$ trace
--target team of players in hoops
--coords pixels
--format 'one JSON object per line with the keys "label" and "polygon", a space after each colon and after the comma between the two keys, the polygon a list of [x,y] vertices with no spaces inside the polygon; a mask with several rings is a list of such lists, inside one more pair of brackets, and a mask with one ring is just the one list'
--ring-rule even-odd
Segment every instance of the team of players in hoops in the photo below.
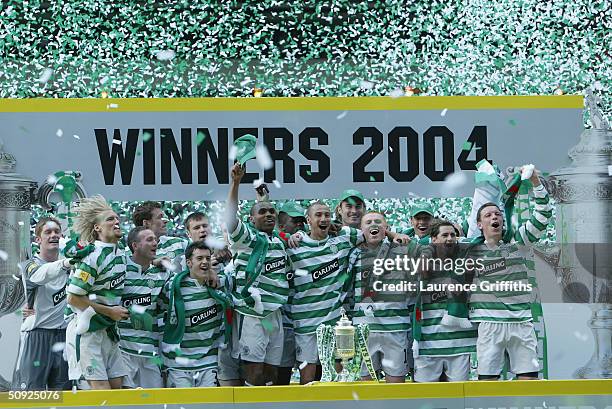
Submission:
{"label": "team of players in hoops", "polygon": [[[238,189],[245,170],[238,163],[232,168],[224,240],[212,239],[208,216],[198,212],[190,214],[183,223],[189,239],[167,236],[166,221],[160,203],[144,202],[131,215],[135,226],[124,239],[118,216],[100,195],[80,201],[73,229],[79,234],[81,247],[73,258],[65,258],[60,252],[61,224],[51,216],[40,219],[34,230],[40,252],[23,266],[22,273],[27,290],[27,302],[13,389],[69,389],[74,386],[95,389],[226,386],[289,384],[294,368],[299,368],[301,385],[317,380],[320,375],[316,330],[320,324],[334,325],[345,308],[355,324],[369,324],[368,349],[377,372],[388,382],[404,382],[408,373],[415,382],[458,381],[469,380],[471,353],[477,354],[479,380],[498,380],[508,354],[510,371],[520,379],[538,379],[539,365],[531,309],[533,294],[527,291],[413,292],[387,294],[372,290],[374,260],[402,257],[463,257],[455,243],[465,240],[459,227],[450,221],[437,219],[428,205],[411,210],[411,229],[403,231],[388,225],[383,213],[367,210],[363,196],[356,190],[344,191],[335,210],[316,200],[305,209],[289,201],[278,211],[261,189],[247,219],[238,218]],[[476,220],[482,236],[469,247],[469,253],[489,267],[457,275],[447,271],[424,270],[407,277],[400,271],[386,271],[383,280],[415,280],[428,283],[528,282],[533,269],[529,245],[539,240],[552,214],[547,195],[535,172],[530,179],[535,205],[530,220],[508,236],[503,211],[496,202],[479,205]],[[362,378],[371,378],[364,365]]]}

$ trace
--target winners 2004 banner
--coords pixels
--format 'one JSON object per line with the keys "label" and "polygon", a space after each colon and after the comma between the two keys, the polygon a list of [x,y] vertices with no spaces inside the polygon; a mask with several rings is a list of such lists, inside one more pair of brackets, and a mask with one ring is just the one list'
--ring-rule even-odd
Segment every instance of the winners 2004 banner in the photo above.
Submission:
{"label": "winners 2004 banner", "polygon": [[[1,100],[0,105],[0,138],[4,140],[5,150],[17,157],[19,173],[40,181],[59,170],[74,170],[83,173],[83,185],[89,194],[98,193],[115,200],[225,200],[230,176],[230,149],[234,140],[246,134],[254,135],[268,150],[274,166],[264,170],[254,161],[249,161],[243,183],[248,184],[261,177],[267,183],[283,187],[272,192],[275,199],[335,197],[342,189],[355,188],[370,197],[403,197],[410,193],[426,197],[440,197],[443,180],[455,172],[473,171],[477,162],[485,158],[502,166],[532,163],[544,171],[551,171],[565,164],[568,149],[576,143],[582,129],[583,96],[499,96],[493,97],[414,97],[252,98],[138,99],[59,99]],[[474,187],[469,183],[451,192],[453,196],[471,196]],[[242,189],[242,198],[252,198],[252,190]]]}

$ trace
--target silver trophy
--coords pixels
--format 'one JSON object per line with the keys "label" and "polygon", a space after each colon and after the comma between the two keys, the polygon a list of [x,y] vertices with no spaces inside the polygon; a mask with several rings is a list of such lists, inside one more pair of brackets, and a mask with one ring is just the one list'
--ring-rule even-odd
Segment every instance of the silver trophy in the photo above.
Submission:
{"label": "silver trophy", "polygon": [[[28,178],[15,172],[16,162],[15,157],[4,150],[3,144],[0,139],[0,248],[2,256],[0,260],[0,317],[7,315],[17,310],[23,303],[25,299],[25,290],[21,280],[18,264],[28,259],[31,254],[30,229],[30,208],[35,199],[36,183]],[[8,390],[11,384],[0,376],[0,390]]]}
{"label": "silver trophy", "polygon": [[573,374],[577,378],[612,378],[612,284],[612,179],[609,172],[612,165],[612,129],[597,106],[600,101],[589,89],[586,94],[586,102],[593,127],[582,132],[579,143],[568,152],[572,164],[554,171],[545,183],[547,189],[557,202],[556,213],[556,245],[543,251],[540,255],[554,270],[561,288],[564,302],[575,302],[588,303],[593,313],[589,323],[595,339],[595,351],[589,362]]}
{"label": "silver trophy", "polygon": [[336,344],[336,357],[342,360],[342,371],[339,375],[338,382],[347,382],[351,381],[351,376],[348,369],[349,361],[355,357],[356,350],[355,347],[355,328],[352,324],[351,320],[346,315],[345,310],[341,307],[341,317],[334,328],[334,332]]}

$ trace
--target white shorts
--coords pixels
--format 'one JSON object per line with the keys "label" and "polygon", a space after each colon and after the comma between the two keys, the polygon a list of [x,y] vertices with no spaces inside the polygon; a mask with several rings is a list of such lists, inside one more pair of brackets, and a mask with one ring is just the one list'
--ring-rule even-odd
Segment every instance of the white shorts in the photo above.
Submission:
{"label": "white shorts", "polygon": [[510,371],[515,374],[520,374],[532,372],[538,372],[540,368],[537,353],[537,342],[534,327],[532,322],[515,323],[511,322],[480,322],[478,329],[477,349],[478,375],[499,376],[503,369],[506,350],[510,361]]}
{"label": "white shorts", "polygon": [[[405,331],[399,332],[370,332],[367,343],[374,368],[377,372],[381,370],[387,375],[392,376],[398,376],[402,377],[406,375],[408,371],[408,338]],[[370,375],[364,362],[361,369],[361,377]]]}
{"label": "white shorts", "polygon": [[294,368],[296,361],[296,349],[295,336],[293,328],[284,328],[284,344],[282,358],[279,366],[286,368]]}
{"label": "white shorts", "polygon": [[185,371],[170,369],[168,369],[167,386],[169,388],[179,388],[202,387],[215,387],[219,386],[217,376],[218,368],[208,368],[206,369],[191,371]]}
{"label": "white shorts", "polygon": [[68,374],[69,380],[76,381],[80,380],[82,375],[81,369],[77,359],[76,346],[76,320],[74,316],[69,322],[66,329],[66,339],[64,353],[64,357],[68,364]]}
{"label": "white shorts", "polygon": [[84,378],[89,381],[102,381],[116,378],[120,378],[128,374],[123,362],[123,358],[118,343],[111,340],[108,335],[106,329],[85,333],[76,337],[76,350],[80,368]]}
{"label": "white shorts", "polygon": [[224,348],[219,347],[218,356],[218,379],[222,381],[227,381],[244,379],[241,375],[240,364],[240,359],[232,357],[232,344],[231,342]]}
{"label": "white shorts", "polygon": [[146,356],[137,356],[122,352],[124,363],[128,373],[123,380],[123,387],[133,389],[138,387],[145,388],[162,388],[163,386],[161,371],[158,365],[154,362],[153,358]]}
{"label": "white shorts", "polygon": [[296,360],[301,363],[306,362],[310,364],[320,364],[318,353],[317,342],[317,338],[316,333],[304,334],[299,334],[295,333],[295,342]]}
{"label": "white shorts", "polygon": [[242,359],[240,360],[256,363],[264,363],[275,366],[279,365],[281,361],[283,350],[283,331],[281,310],[279,309],[264,318],[249,316],[238,313],[234,316],[232,332],[233,343],[232,350],[232,357]]}
{"label": "white shorts", "polygon": [[455,356],[419,356],[414,359],[414,378],[415,382],[438,382],[444,373],[448,381],[451,382],[465,381],[469,380],[470,366],[470,354],[464,354]]}

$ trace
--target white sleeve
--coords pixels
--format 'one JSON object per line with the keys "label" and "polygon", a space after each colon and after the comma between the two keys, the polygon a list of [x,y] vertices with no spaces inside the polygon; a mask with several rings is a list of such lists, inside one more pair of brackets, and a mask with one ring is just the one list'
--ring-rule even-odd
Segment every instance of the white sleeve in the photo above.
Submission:
{"label": "white sleeve", "polygon": [[42,265],[35,269],[27,279],[31,282],[36,285],[44,285],[47,283],[52,281],[63,274],[67,274],[67,270],[63,266],[64,258],[56,261],[46,263]]}

